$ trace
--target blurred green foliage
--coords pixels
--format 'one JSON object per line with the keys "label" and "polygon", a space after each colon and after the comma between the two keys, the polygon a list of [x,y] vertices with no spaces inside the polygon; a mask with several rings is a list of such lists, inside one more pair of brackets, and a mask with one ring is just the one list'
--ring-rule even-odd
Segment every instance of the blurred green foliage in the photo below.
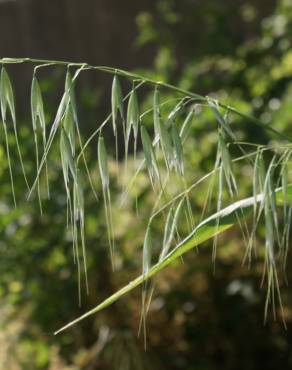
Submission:
{"label": "blurred green foliage", "polygon": [[[233,230],[220,241],[215,274],[211,260],[211,244],[196,253],[189,253],[184,263],[178,263],[160,274],[155,280],[156,290],[148,321],[148,350],[144,352],[142,339],[137,337],[140,315],[140,291],[136,291],[111,307],[59,336],[53,337],[53,331],[93,306],[139,274],[141,269],[141,249],[145,228],[145,219],[150,213],[154,195],[143,174],[139,176],[135,191],[121,210],[116,175],[121,169],[113,160],[111,167],[114,224],[118,258],[118,270],[112,274],[109,260],[102,202],[96,202],[88,187],[85,191],[86,207],[86,233],[89,267],[90,295],[83,297],[82,307],[78,307],[77,290],[77,273],[73,261],[71,242],[66,227],[66,205],[57,147],[50,159],[51,199],[44,202],[44,216],[39,216],[36,198],[27,202],[25,188],[17,158],[13,158],[18,208],[13,208],[3,139],[1,134],[0,159],[1,193],[0,208],[0,298],[1,302],[0,369],[23,369],[77,370],[86,369],[162,369],[184,370],[242,369],[246,370],[292,368],[291,334],[292,324],[292,296],[287,287],[283,286],[284,313],[288,328],[285,332],[281,323],[270,320],[263,326],[264,291],[260,287],[263,265],[261,258],[254,262],[251,269],[241,265],[243,254],[243,245],[239,231]],[[201,94],[208,94],[257,117],[266,123],[292,136],[290,121],[292,93],[292,0],[283,0],[276,2],[190,1],[157,0],[154,11],[141,10],[136,20],[139,31],[135,47],[155,49],[156,56],[151,69],[138,72]],[[213,119],[208,112],[204,112],[194,119],[191,136],[184,148],[191,180],[200,177],[212,168],[216,145],[216,138]],[[80,119],[94,125],[96,121],[85,109],[94,110],[97,104],[102,112],[102,89],[90,92],[86,87],[77,94],[81,106]],[[30,180],[34,178],[34,153],[29,116],[21,122],[21,142]],[[232,116],[239,137],[243,140],[266,143],[277,138],[268,136],[264,130]],[[46,111],[48,122],[53,118],[56,94],[60,84],[60,74],[46,76],[41,81],[46,97]],[[101,191],[96,160],[96,147],[87,155],[96,187]],[[192,198],[192,203],[199,214],[203,206],[205,194],[202,187]],[[163,235],[163,220],[155,224],[154,242],[158,249]],[[241,177],[243,191],[249,191],[248,174]],[[140,212],[138,217],[135,211],[135,195],[138,196]],[[143,105],[147,106],[150,98],[145,91]],[[173,98],[165,93],[162,99]],[[288,282],[292,276],[288,269]],[[103,121],[99,112],[98,121]]]}

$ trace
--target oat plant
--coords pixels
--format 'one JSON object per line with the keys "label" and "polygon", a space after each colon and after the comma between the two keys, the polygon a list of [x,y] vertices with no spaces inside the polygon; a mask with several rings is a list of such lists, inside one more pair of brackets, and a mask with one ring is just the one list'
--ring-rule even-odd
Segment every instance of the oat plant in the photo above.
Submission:
{"label": "oat plant", "polygon": [[[103,203],[107,230],[110,260],[114,271],[116,248],[112,210],[110,161],[121,161],[119,147],[123,148],[124,166],[119,165],[119,170],[126,179],[126,184],[120,184],[122,196],[121,210],[141,171],[146,173],[155,198],[152,210],[145,223],[145,236],[141,251],[141,275],[83,315],[65,325],[54,333],[59,333],[107,307],[138,286],[142,288],[141,328],[146,332],[146,319],[155,286],[152,277],[190,250],[198,247],[204,242],[213,240],[213,255],[212,262],[215,269],[219,235],[237,225],[242,235],[242,241],[245,247],[243,262],[249,264],[257,256],[259,247],[264,249],[265,266],[262,277],[266,287],[265,321],[270,307],[275,317],[277,308],[283,310],[280,289],[279,273],[284,274],[287,262],[292,209],[292,187],[290,171],[292,140],[284,134],[257,119],[219,101],[212,97],[199,95],[168,84],[115,68],[60,61],[3,58],[0,83],[1,114],[11,186],[12,198],[16,206],[17,193],[15,194],[8,129],[14,133],[18,157],[28,190],[28,199],[36,192],[41,214],[45,211],[42,205],[43,197],[50,197],[50,177],[48,162],[51,151],[58,150],[67,204],[67,227],[72,236],[72,249],[78,276],[78,296],[81,304],[83,280],[87,294],[89,291],[87,275],[84,184],[88,182],[96,200]],[[112,75],[111,110],[105,120],[96,126],[89,138],[81,134],[75,90],[76,81],[85,70],[91,70]],[[35,149],[35,177],[30,185],[27,179],[18,133],[12,82],[9,76],[9,64],[31,63],[34,67],[31,86],[31,106],[32,138]],[[190,138],[192,126],[197,124],[201,116],[195,112],[198,110],[211,112],[216,122],[213,129],[217,134],[217,146],[212,170],[199,178],[187,162],[186,144]],[[39,68],[54,68],[62,66],[66,72],[62,97],[52,122],[47,122],[44,112],[45,104],[38,75]],[[247,124],[261,127],[275,137],[273,146],[239,141],[236,126],[232,121],[232,117],[240,117]],[[98,196],[85,154],[93,144],[96,148],[96,163],[99,171],[102,194]],[[164,232],[160,239],[160,250],[153,248],[152,231],[155,220],[163,220]],[[249,166],[250,174],[250,187],[243,195],[239,186],[242,173],[235,169],[239,166]],[[191,196],[198,190],[205,192],[203,211],[199,214],[192,203]],[[259,224],[265,224],[265,242],[263,248],[256,241]],[[106,138],[105,131],[113,133],[115,145],[114,156]],[[151,96],[147,107],[141,102],[145,96],[145,87]],[[128,169],[129,156],[133,157],[134,171]],[[130,87],[128,91],[123,88],[125,81]],[[167,94],[172,95],[171,99],[161,98]],[[180,226],[187,224],[187,230]]]}

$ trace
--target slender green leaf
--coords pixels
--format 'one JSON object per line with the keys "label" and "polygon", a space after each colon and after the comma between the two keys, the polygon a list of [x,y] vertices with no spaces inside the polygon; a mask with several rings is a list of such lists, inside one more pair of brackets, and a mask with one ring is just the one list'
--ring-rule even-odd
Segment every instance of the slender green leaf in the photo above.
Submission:
{"label": "slender green leaf", "polygon": [[[152,266],[149,270],[147,274],[142,274],[118,291],[89,311],[72,321],[55,332],[55,335],[73,326],[79,322],[111,305],[120,298],[148,280],[185,253],[190,250],[206,241],[236,225],[238,221],[238,210],[242,208],[243,212],[239,214],[245,218],[252,212],[254,201],[253,195],[252,197],[240,200],[223,209],[218,213],[214,214],[203,221],[181,242],[161,261]],[[277,189],[277,202],[281,202],[283,200],[282,189]],[[288,189],[289,199],[291,202],[292,194],[292,185],[289,185]],[[263,198],[263,194],[257,194],[256,201],[261,202]],[[221,219],[218,227],[217,222],[218,217]]]}

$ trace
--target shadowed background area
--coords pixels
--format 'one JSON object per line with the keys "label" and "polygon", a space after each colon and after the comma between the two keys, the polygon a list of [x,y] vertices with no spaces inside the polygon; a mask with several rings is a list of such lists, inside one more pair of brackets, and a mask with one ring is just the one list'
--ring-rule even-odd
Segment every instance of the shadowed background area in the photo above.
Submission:
{"label": "shadowed background area", "polygon": [[[220,239],[215,273],[211,260],[212,243],[207,243],[197,252],[189,252],[184,261],[175,263],[155,277],[156,288],[147,323],[147,349],[145,353],[143,338],[138,336],[141,304],[141,290],[137,289],[110,307],[55,338],[53,331],[92,307],[141,273],[141,253],[147,218],[151,212],[154,196],[150,185],[143,175],[137,185],[140,214],[136,216],[135,195],[131,194],[124,208],[119,207],[120,190],[115,176],[121,169],[112,160],[110,166],[116,246],[118,257],[118,269],[113,274],[109,261],[103,201],[96,202],[87,184],[85,193],[86,213],[86,232],[90,294],[83,296],[82,307],[77,306],[77,272],[73,262],[71,245],[66,228],[66,204],[57,145],[50,159],[51,200],[44,200],[44,214],[40,218],[36,195],[28,203],[14,142],[11,134],[12,157],[18,206],[13,208],[4,138],[0,133],[0,369],[97,370],[165,369],[170,370],[192,370],[239,369],[246,370],[292,368],[291,332],[292,328],[292,295],[282,276],[280,280],[287,331],[279,318],[275,321],[271,315],[264,326],[265,287],[261,288],[263,259],[260,254],[249,267],[242,265],[244,246],[240,232],[234,228]],[[256,117],[291,136],[292,66],[291,36],[292,26],[292,1],[190,0],[123,1],[85,0],[81,1],[57,0],[1,0],[0,5],[0,57],[23,57],[84,62],[94,65],[106,65],[131,70],[154,79],[164,81],[203,95],[211,95]],[[111,76],[97,72],[83,72],[77,84],[78,112],[83,134],[87,136],[101,123],[110,109]],[[30,88],[33,69],[31,63],[7,66],[13,83],[22,148],[30,183],[35,175],[33,143],[31,139]],[[189,143],[185,147],[185,154],[188,159],[190,178],[203,176],[212,166],[215,154],[214,123],[208,115],[194,122]],[[51,67],[39,71],[38,75],[44,96],[47,122],[52,122],[64,88],[65,67]],[[263,129],[237,119],[241,140],[266,144],[272,140]],[[86,155],[96,186],[101,191],[96,158],[96,142]],[[194,210],[201,214],[206,193],[203,186],[191,199]],[[155,225],[154,242],[158,249],[163,237],[163,224],[161,220]],[[143,108],[149,104],[151,91],[145,87],[139,96]],[[114,150],[111,128],[106,130],[110,155]],[[250,192],[248,175],[242,177],[242,188]],[[259,245],[264,245],[264,228],[259,228]],[[132,84],[122,79],[123,92],[129,90]],[[287,281],[292,283],[288,259]],[[165,92],[165,97],[173,98],[170,92]]]}

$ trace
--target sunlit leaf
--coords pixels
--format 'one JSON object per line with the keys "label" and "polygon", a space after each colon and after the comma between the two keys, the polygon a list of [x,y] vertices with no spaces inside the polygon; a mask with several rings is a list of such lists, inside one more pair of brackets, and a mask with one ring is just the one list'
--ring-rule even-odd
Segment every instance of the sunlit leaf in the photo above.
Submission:
{"label": "sunlit leaf", "polygon": [[[254,201],[254,197],[250,197],[236,202],[209,217],[203,221],[180,243],[161,261],[152,266],[149,270],[147,274],[142,274],[118,291],[106,299],[94,308],[72,321],[55,332],[55,335],[65,330],[92,315],[106,308],[141,284],[148,280],[174,261],[188,251],[219,234],[227,230],[237,224],[238,214],[243,218],[248,216],[252,212]],[[282,189],[277,189],[277,202],[283,201]],[[289,199],[291,202],[292,194],[292,185],[289,185]],[[258,194],[256,199],[259,203],[263,198],[263,194]],[[221,219],[218,227],[217,222],[218,217]],[[239,209],[243,209],[242,213],[237,212]]]}

